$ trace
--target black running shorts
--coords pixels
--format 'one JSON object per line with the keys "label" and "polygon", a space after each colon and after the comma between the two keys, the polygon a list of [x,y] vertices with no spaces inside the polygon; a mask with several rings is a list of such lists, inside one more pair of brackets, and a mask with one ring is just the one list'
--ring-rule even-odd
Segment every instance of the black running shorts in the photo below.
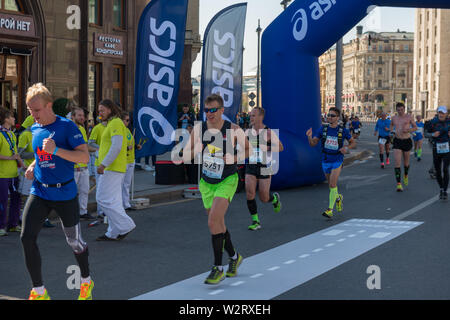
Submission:
{"label": "black running shorts", "polygon": [[393,149],[399,149],[403,151],[404,152],[408,152],[412,150],[413,144],[411,138],[405,139],[399,139],[395,137],[393,143]]}

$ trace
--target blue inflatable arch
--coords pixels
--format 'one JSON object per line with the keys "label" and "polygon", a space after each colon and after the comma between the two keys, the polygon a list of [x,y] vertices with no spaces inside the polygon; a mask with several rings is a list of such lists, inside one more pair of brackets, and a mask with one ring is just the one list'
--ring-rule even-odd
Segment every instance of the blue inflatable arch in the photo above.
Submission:
{"label": "blue inflatable arch", "polygon": [[296,0],[265,29],[262,38],[262,62],[261,66],[262,88],[262,105],[266,110],[266,124],[271,128],[280,129],[280,137],[285,147],[279,158],[280,164],[278,174],[273,177],[272,186],[275,190],[319,183],[325,180],[321,167],[320,147],[310,148],[305,132],[311,127],[315,130],[320,126],[320,84],[318,62],[318,57],[328,49],[348,32],[376,6],[428,8],[450,8],[450,0]]}

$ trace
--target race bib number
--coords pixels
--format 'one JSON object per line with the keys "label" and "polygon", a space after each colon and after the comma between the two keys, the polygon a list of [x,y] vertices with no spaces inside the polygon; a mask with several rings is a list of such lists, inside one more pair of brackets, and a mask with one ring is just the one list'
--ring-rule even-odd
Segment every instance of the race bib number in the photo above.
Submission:
{"label": "race bib number", "polygon": [[210,178],[217,179],[221,179],[222,177],[223,172],[225,163],[223,158],[213,157],[209,155],[205,155],[203,158],[203,162],[202,171],[204,175]]}
{"label": "race bib number", "polygon": [[444,143],[438,143],[436,144],[437,152],[438,154],[442,154],[450,152],[449,143],[450,142],[446,142]]}
{"label": "race bib number", "polygon": [[356,133],[360,133],[360,129],[354,129],[355,134]]}
{"label": "race bib number", "polygon": [[380,143],[378,144],[385,145],[387,141],[385,138],[380,138],[378,142]]}
{"label": "race bib number", "polygon": [[328,136],[325,143],[325,148],[330,150],[337,151],[339,148],[338,141],[338,137]]}
{"label": "race bib number", "polygon": [[419,126],[416,132],[416,134],[423,134],[424,130],[424,128],[420,127]]}

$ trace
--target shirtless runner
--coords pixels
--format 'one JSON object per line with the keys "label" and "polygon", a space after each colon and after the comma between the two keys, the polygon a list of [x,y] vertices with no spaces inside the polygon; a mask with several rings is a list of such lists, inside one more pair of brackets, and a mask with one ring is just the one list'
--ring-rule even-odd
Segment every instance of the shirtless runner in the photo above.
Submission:
{"label": "shirtless runner", "polygon": [[396,106],[397,115],[393,117],[390,127],[391,133],[395,126],[395,134],[393,142],[393,146],[395,162],[395,175],[397,183],[397,192],[402,192],[403,190],[401,179],[401,168],[402,158],[403,156],[404,171],[403,182],[406,187],[408,184],[408,175],[410,163],[410,152],[413,146],[411,138],[411,133],[417,130],[417,127],[413,117],[410,115],[405,113],[405,105],[402,103],[397,103]]}

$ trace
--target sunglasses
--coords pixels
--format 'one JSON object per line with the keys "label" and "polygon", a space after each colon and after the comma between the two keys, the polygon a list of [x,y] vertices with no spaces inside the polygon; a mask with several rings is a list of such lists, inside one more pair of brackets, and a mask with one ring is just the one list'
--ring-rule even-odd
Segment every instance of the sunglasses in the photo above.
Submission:
{"label": "sunglasses", "polygon": [[327,117],[330,117],[333,118],[338,116],[335,114],[327,114]]}
{"label": "sunglasses", "polygon": [[215,113],[221,108],[204,108],[204,112],[207,113]]}

